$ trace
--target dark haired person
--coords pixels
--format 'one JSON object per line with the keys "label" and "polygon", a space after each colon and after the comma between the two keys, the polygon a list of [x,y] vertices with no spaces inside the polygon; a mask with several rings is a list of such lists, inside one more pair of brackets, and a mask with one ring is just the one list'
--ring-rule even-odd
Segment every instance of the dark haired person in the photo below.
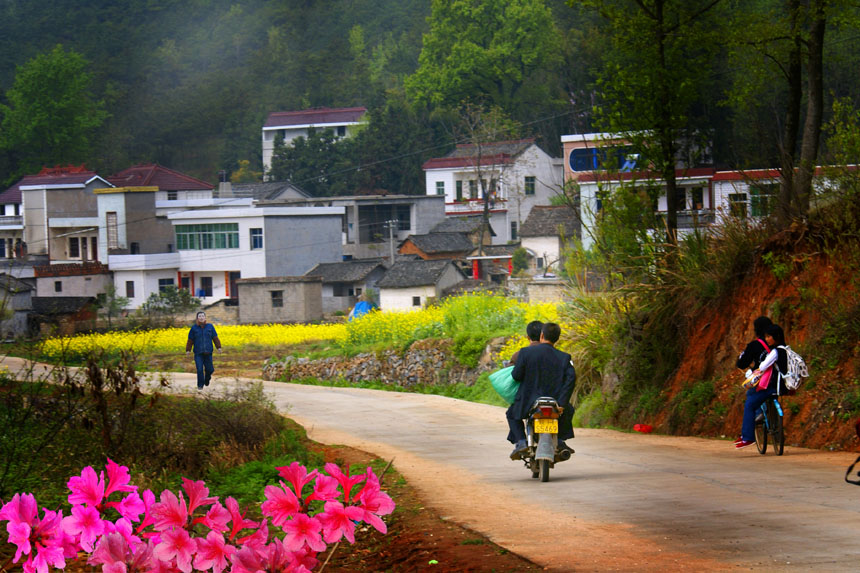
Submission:
{"label": "dark haired person", "polygon": [[[529,340],[529,346],[540,344],[540,340],[543,324],[541,321],[534,320],[529,323],[526,328],[526,333]],[[520,350],[518,350],[510,357],[510,364],[515,364],[519,355]]]}
{"label": "dark haired person", "polygon": [[760,382],[747,391],[744,409],[741,438],[735,442],[735,448],[741,449],[755,443],[755,414],[759,407],[771,396],[777,394],[782,372],[787,372],[787,354],[784,348],[777,348],[785,345],[784,332],[780,326],[773,324],[766,329],[764,341],[770,349],[766,356],[754,371],[754,376],[761,376]]}
{"label": "dark haired person", "polygon": [[747,344],[746,348],[740,355],[736,364],[737,368],[744,370],[748,368],[756,369],[770,350],[767,346],[764,340],[767,330],[773,323],[767,316],[760,316],[753,321],[755,338]]}
{"label": "dark haired person", "polygon": [[573,438],[572,420],[573,410],[570,401],[575,385],[576,375],[570,355],[553,347],[560,337],[561,330],[558,324],[549,322],[543,324],[539,344],[520,349],[512,374],[513,379],[520,382],[515,399],[506,412],[509,429],[508,440],[516,445],[510,459],[520,459],[527,448],[524,422],[529,416],[529,409],[538,397],[552,396],[564,410],[559,419],[558,450],[570,449],[563,440]]}
{"label": "dark haired person", "polygon": [[214,370],[212,355],[215,348],[221,353],[221,342],[213,325],[207,323],[206,315],[202,311],[197,313],[195,324],[190,329],[186,346],[186,354],[190,354],[193,347],[197,376],[197,387],[200,391],[204,386],[208,386]]}

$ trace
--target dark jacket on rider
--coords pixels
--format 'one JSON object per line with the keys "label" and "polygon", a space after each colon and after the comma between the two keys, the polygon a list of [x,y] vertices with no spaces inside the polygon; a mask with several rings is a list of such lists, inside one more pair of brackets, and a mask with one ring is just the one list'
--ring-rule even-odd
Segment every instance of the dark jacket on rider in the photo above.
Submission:
{"label": "dark jacket on rider", "polygon": [[576,375],[570,355],[554,348],[551,344],[544,343],[520,349],[517,361],[512,372],[513,379],[520,382],[514,401],[507,411],[507,417],[513,419],[528,419],[529,409],[537,398],[545,396],[554,397],[562,407],[571,410],[568,405],[575,386]]}
{"label": "dark jacket on rider", "polygon": [[736,364],[737,368],[744,370],[748,368],[757,369],[759,365],[769,353],[770,349],[762,339],[755,339],[750,341],[744,351],[739,357]]}

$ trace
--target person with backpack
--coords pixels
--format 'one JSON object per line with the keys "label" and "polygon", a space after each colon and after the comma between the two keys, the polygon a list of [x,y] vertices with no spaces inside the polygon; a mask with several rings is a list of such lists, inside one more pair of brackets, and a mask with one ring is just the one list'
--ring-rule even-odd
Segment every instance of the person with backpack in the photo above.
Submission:
{"label": "person with backpack", "polygon": [[734,444],[737,449],[745,448],[755,443],[755,414],[759,407],[770,397],[777,394],[783,373],[788,372],[788,360],[783,329],[779,325],[771,324],[765,332],[763,344],[769,349],[767,354],[752,373],[757,381],[747,392],[745,401],[741,436]]}
{"label": "person with backpack", "polygon": [[764,341],[767,329],[774,323],[766,316],[760,316],[753,321],[755,338],[747,344],[746,348],[740,355],[736,364],[737,368],[744,370],[749,368],[756,369],[770,351],[770,349]]}

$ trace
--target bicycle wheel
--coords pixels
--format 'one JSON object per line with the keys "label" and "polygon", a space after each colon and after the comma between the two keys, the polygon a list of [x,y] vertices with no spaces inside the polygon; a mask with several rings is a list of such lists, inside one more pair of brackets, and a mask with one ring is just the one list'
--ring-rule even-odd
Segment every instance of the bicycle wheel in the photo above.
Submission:
{"label": "bicycle wheel", "polygon": [[767,450],[768,434],[764,420],[760,421],[757,421],[755,425],[755,440],[757,449],[760,454],[765,454]]}
{"label": "bicycle wheel", "polygon": [[779,413],[773,401],[769,401],[767,410],[768,422],[772,439],[773,450],[776,455],[782,455],[784,451],[784,437],[783,418]]}

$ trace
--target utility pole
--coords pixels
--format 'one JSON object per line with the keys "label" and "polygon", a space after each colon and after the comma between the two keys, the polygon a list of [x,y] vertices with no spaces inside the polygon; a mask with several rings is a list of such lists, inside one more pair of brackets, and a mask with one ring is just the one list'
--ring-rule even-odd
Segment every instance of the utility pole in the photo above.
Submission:
{"label": "utility pole", "polygon": [[387,223],[389,227],[389,233],[390,255],[390,263],[393,267],[394,263],[395,250],[394,245],[394,227],[398,224],[398,220],[388,220]]}

